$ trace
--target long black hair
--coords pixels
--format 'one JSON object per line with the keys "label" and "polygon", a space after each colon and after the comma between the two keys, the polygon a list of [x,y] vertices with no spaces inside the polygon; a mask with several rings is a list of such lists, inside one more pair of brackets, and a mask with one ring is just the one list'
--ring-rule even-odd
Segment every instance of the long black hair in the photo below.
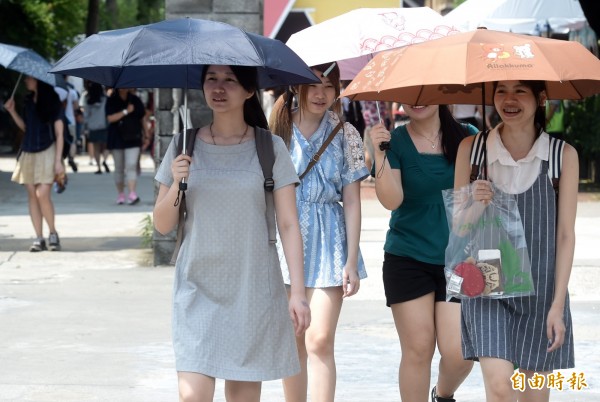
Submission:
{"label": "long black hair", "polygon": [[51,123],[59,116],[62,106],[62,104],[58,95],[52,86],[42,81],[37,80],[37,100],[35,105],[36,113],[42,123]]}
{"label": "long black hair", "polygon": [[460,123],[456,121],[447,105],[439,105],[439,117],[441,125],[442,135],[441,141],[443,153],[447,161],[451,164],[455,163],[459,145],[462,140],[470,134],[467,128]]}
{"label": "long black hair", "polygon": [[102,85],[91,81],[89,81],[87,85],[87,103],[91,105],[97,103],[101,102],[102,96],[104,96],[104,90]]}
{"label": "long black hair", "polygon": [[[256,67],[246,66],[238,66],[230,65],[231,70],[236,77],[242,87],[249,92],[254,92],[253,96],[246,100],[243,107],[244,119],[247,124],[254,127],[260,127],[268,130],[268,123],[258,97],[258,71]],[[208,67],[203,69],[201,81],[204,84]]]}

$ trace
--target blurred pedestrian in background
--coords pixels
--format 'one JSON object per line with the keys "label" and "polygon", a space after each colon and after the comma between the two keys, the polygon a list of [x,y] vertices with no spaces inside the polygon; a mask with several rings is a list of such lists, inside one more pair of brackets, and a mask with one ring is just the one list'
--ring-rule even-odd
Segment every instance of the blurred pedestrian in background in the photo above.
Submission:
{"label": "blurred pedestrian in background", "polygon": [[[64,174],[64,167],[62,158],[64,127],[62,106],[58,95],[51,86],[30,76],[25,76],[26,89],[30,91],[26,98],[23,117],[16,111],[14,98],[8,99],[4,105],[19,129],[25,132],[21,145],[16,168],[11,179],[14,182],[25,185],[28,196],[29,213],[34,229],[36,237],[29,250],[33,252],[46,250],[57,251],[61,249],[60,240],[55,225],[55,211],[51,196],[52,185],[56,177]],[[43,235],[43,220],[49,228],[48,246]]]}
{"label": "blurred pedestrian in background", "polygon": [[84,131],[92,149],[92,155],[95,161],[97,168],[96,174],[102,174],[102,167],[104,167],[106,174],[110,172],[107,162],[107,158],[109,153],[107,149],[108,125],[105,111],[107,99],[102,85],[91,81],[86,81],[86,90],[82,95],[82,100],[81,105],[84,111]]}
{"label": "blurred pedestrian in background", "polygon": [[[145,114],[145,109],[140,99],[135,95],[131,89],[120,88],[114,90],[106,103],[105,113],[109,124],[108,128],[107,147],[112,152],[114,164],[114,179],[118,195],[116,202],[119,206],[126,203],[132,206],[140,201],[136,191],[139,157],[142,144],[143,132],[143,121]],[[125,185],[127,186],[128,194],[125,194]]]}

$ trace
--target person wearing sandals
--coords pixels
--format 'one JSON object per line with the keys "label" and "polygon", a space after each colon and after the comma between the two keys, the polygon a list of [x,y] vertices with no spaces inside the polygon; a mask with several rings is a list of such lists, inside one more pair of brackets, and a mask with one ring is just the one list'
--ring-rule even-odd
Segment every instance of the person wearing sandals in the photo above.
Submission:
{"label": "person wearing sandals", "polygon": [[[107,100],[105,110],[108,126],[107,148],[112,152],[114,167],[114,179],[118,194],[116,202],[119,206],[124,204],[133,205],[141,201],[136,191],[138,171],[138,162],[142,144],[143,126],[143,119],[145,115],[144,105],[131,89],[119,88],[114,90]],[[125,185],[127,185],[128,195],[125,195]]]}
{"label": "person wearing sandals", "polygon": [[[312,322],[306,333],[296,338],[301,361],[302,373],[283,380],[286,402],[306,402],[309,381],[311,400],[316,401],[334,401],[336,385],[336,369],[334,353],[335,333],[344,298],[352,296],[358,292],[361,280],[367,277],[364,263],[359,248],[361,222],[360,181],[368,176],[360,133],[349,123],[341,124],[340,73],[336,62],[311,67],[323,83],[300,85],[278,99],[270,116],[270,126],[274,134],[281,136],[289,149],[296,171],[300,175],[301,183],[296,189],[296,200],[304,247],[304,283],[312,314]],[[280,251],[284,280],[289,284],[289,273]],[[309,163],[315,159],[319,161],[308,170]],[[297,98],[298,108],[293,108],[293,97]]]}
{"label": "person wearing sandals", "polygon": [[[12,176],[12,181],[24,185],[27,190],[30,217],[36,234],[36,238],[30,248],[33,253],[48,249],[52,251],[59,251],[61,247],[60,241],[55,225],[55,211],[51,196],[53,183],[56,175],[64,174],[65,170],[62,159],[62,153],[64,129],[62,104],[53,87],[28,75],[25,79],[26,88],[30,91],[26,98],[23,118],[16,110],[14,98],[8,99],[4,105],[19,129],[25,132],[21,146],[16,168]],[[43,220],[47,225],[50,232],[47,246],[43,234]]]}
{"label": "person wearing sandals", "polygon": [[[456,299],[446,300],[445,255],[449,232],[442,191],[453,187],[456,155],[461,139],[477,132],[475,127],[457,122],[446,105],[413,106],[404,104],[403,108],[409,119],[409,123],[398,127],[391,133],[380,123],[373,127],[370,133],[375,152],[372,173],[375,178],[375,188],[378,199],[384,207],[392,212],[384,247],[383,280],[387,306],[391,309],[400,342],[401,354],[399,373],[400,396],[403,401],[424,402],[428,399],[432,361],[436,347],[441,355],[437,383],[431,392],[431,402],[452,402],[454,393],[471,371],[474,362],[464,360],[461,354],[460,301]],[[389,149],[380,146],[382,142],[388,142]]]}
{"label": "person wearing sandals", "polygon": [[[81,105],[84,110],[84,129],[87,134],[88,141],[92,144],[93,155],[97,168],[96,174],[102,174],[102,165],[107,173],[111,173],[107,163],[108,152],[106,148],[107,138],[107,123],[105,111],[105,107],[107,98],[101,84],[88,81],[86,84],[86,90],[81,98],[82,100]],[[100,158],[102,157],[103,161],[101,166]]]}
{"label": "person wearing sandals", "polygon": [[[543,81],[501,81],[494,84],[493,101],[502,121],[486,137],[466,138],[460,145],[456,165],[455,188],[466,186],[473,180],[471,190],[476,206],[489,203],[493,193],[490,182],[502,192],[514,195],[525,232],[536,295],[501,299],[480,298],[464,299],[462,305],[462,349],[465,358],[479,361],[483,376],[487,402],[517,401],[549,401],[551,386],[530,387],[535,378],[547,378],[554,370],[571,369],[575,366],[572,320],[569,304],[568,284],[573,263],[575,244],[575,224],[579,178],[578,154],[571,145],[553,139],[545,131],[545,85]],[[470,157],[478,154],[473,146],[476,140],[485,141],[483,163],[473,163]],[[515,390],[511,378],[516,367],[524,377],[525,390]]]}

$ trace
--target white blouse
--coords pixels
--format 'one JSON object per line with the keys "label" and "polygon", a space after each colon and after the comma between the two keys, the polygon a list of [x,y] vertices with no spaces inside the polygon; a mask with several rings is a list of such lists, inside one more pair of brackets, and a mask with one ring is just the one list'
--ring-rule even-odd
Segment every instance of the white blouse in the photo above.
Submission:
{"label": "white blouse", "polygon": [[547,161],[549,157],[549,137],[547,133],[543,132],[536,140],[526,157],[518,161],[514,160],[502,142],[499,132],[502,123],[490,131],[487,144],[488,170],[490,179],[498,188],[506,193],[513,194],[518,194],[523,192],[530,188],[540,174],[540,167],[543,160]]}

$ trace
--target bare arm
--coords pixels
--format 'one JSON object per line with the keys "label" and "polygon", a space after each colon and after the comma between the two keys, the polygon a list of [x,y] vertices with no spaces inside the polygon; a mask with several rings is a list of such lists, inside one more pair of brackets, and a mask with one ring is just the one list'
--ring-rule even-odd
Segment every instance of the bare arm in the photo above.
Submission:
{"label": "bare arm", "polygon": [[346,236],[348,255],[344,269],[343,278],[343,283],[344,297],[352,296],[358,292],[360,285],[360,281],[358,275],[358,259],[361,225],[360,181],[356,181],[347,185],[343,188],[342,199],[346,230]]}
{"label": "bare arm", "polygon": [[15,105],[14,98],[10,98],[5,102],[4,106],[5,108],[9,113],[17,126],[21,131],[25,131],[26,127],[24,122],[23,120],[16,110]]}
{"label": "bare arm", "polygon": [[548,315],[547,326],[547,337],[553,342],[547,351],[553,351],[564,343],[565,329],[563,314],[566,298],[568,284],[572,268],[575,244],[575,225],[579,176],[579,169],[577,152],[572,146],[565,144],[563,156],[558,205],[556,241],[555,284],[553,301]]}
{"label": "bare arm", "polygon": [[[114,123],[124,118],[125,116],[134,111],[134,105],[131,103],[129,103],[126,109],[117,112],[106,116],[108,123]],[[123,111],[127,111],[126,113]]]}
{"label": "bare arm", "polygon": [[[461,203],[467,201],[455,196],[455,212],[453,215],[454,220],[452,223],[452,228],[459,228],[466,223],[475,223],[480,217],[492,198],[493,193],[488,181],[480,180],[476,180],[471,187],[472,195],[473,200],[478,202],[474,202],[469,208],[465,208]],[[471,149],[475,136],[469,136],[462,140],[458,150],[455,166],[455,178],[454,189],[457,190],[470,184],[471,167],[470,160]],[[464,233],[456,232],[460,237]]]}
{"label": "bare arm", "polygon": [[161,184],[153,212],[153,219],[156,230],[163,235],[169,232],[175,228],[179,219],[179,206],[175,206],[175,202],[178,196],[179,184],[183,178],[187,178],[189,174],[189,166],[191,162],[191,157],[181,154],[174,159],[171,166],[172,173],[174,180],[170,187]]}
{"label": "bare arm", "polygon": [[379,123],[372,128],[369,134],[374,148],[374,155],[373,155],[375,170],[375,187],[377,196],[381,204],[388,210],[395,210],[403,203],[403,191],[400,172],[400,169],[391,169],[389,162],[385,156],[385,151],[381,151],[379,148],[380,143],[386,141],[390,141],[391,136],[388,130],[386,130],[383,124]]}
{"label": "bare arm", "polygon": [[296,335],[301,335],[310,326],[310,309],[306,297],[304,282],[304,274],[303,245],[300,230],[296,207],[295,192],[294,184],[290,184],[279,189],[274,192],[274,199],[278,229],[281,239],[284,252],[290,275],[291,285],[291,289],[289,303],[289,312],[294,325]]}
{"label": "bare arm", "polygon": [[64,124],[62,120],[58,119],[59,120],[54,121],[55,143],[55,164],[54,168],[55,174],[59,174],[64,172],[64,168],[63,164],[62,155],[64,144],[63,136],[64,130]]}

